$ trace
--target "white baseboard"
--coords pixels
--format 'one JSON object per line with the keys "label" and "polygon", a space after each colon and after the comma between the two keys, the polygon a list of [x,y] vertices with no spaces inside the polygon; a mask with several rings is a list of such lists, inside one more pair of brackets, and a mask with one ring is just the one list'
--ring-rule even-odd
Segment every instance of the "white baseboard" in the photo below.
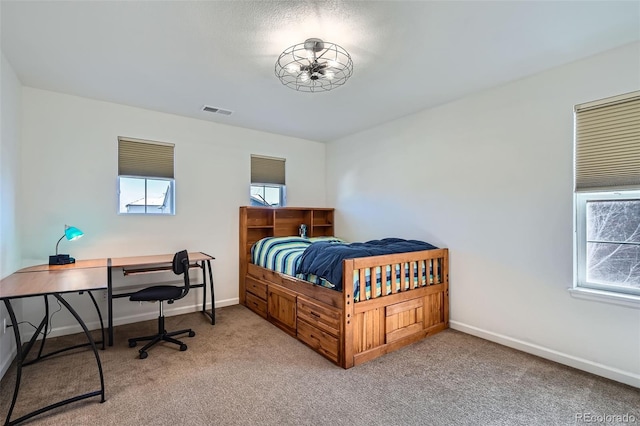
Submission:
{"label": "white baseboard", "polygon": [[[145,312],[147,313],[114,318],[114,326],[149,320],[157,319],[159,313],[155,312]],[[71,325],[52,328],[50,332],[47,336],[48,338],[84,332],[78,323]],[[172,307],[171,309],[164,309],[165,316],[170,316],[201,311],[202,304],[195,304],[193,305]],[[7,332],[4,337],[10,340],[13,347],[11,353],[3,361],[0,365],[0,379],[3,377],[13,361],[17,353],[13,336],[9,336],[9,332]],[[216,301],[215,306],[218,308],[239,304],[239,298],[233,298],[229,299]],[[99,320],[93,321],[85,323],[89,330],[95,330],[100,329],[100,324]],[[33,332],[23,331],[21,338],[22,342],[28,342],[33,335]],[[104,326],[107,327],[107,318],[104,317]],[[206,308],[210,310],[211,304],[207,303]]]}
{"label": "white baseboard", "polygon": [[640,388],[640,375],[570,355],[537,345],[485,330],[479,328],[455,321],[450,321],[450,328],[487,340],[531,354],[581,370],[616,381],[635,387]]}

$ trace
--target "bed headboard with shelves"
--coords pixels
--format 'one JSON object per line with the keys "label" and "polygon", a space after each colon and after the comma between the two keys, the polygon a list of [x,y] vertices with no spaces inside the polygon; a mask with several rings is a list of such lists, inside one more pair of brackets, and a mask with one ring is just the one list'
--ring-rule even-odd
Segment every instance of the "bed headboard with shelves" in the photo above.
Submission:
{"label": "bed headboard with shelves", "polygon": [[[243,284],[247,269],[247,265],[250,261],[251,248],[254,243],[263,238],[273,236],[278,237],[298,235],[299,226],[304,223],[307,227],[307,237],[334,236],[334,208],[282,207],[264,207],[242,206],[239,211],[239,255],[241,288]],[[241,291],[240,298],[241,304],[244,296]]]}

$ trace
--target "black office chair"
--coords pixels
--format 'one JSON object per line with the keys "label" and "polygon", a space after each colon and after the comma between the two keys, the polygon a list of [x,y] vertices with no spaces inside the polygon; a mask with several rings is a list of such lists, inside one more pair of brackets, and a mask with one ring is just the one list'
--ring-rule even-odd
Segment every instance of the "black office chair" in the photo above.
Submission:
{"label": "black office chair", "polygon": [[194,337],[196,333],[188,329],[167,333],[164,324],[163,302],[166,301],[171,304],[176,300],[183,298],[188,292],[190,287],[189,274],[189,260],[187,251],[183,250],[175,254],[173,259],[172,266],[173,272],[177,275],[184,274],[184,286],[178,286],[164,285],[149,287],[141,290],[135,293],[130,296],[130,301],[159,301],[158,333],[154,335],[134,338],[129,339],[129,347],[135,347],[139,341],[151,341],[139,350],[139,359],[145,359],[148,355],[147,350],[160,341],[167,341],[179,345],[180,351],[187,351],[187,345],[172,337],[178,335],[188,333],[189,337]]}

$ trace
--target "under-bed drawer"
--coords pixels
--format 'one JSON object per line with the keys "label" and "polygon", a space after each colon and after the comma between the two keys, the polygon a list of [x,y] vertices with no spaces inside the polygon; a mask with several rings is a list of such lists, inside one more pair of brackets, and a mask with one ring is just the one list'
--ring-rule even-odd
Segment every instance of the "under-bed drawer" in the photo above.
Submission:
{"label": "under-bed drawer", "polygon": [[246,291],[250,292],[254,295],[264,300],[268,299],[267,298],[267,285],[250,277],[245,277],[245,287]]}
{"label": "under-bed drawer", "polygon": [[338,339],[323,331],[309,324],[303,320],[299,320],[297,323],[297,338],[302,341],[321,354],[334,362],[339,362],[339,350]]}
{"label": "under-bed drawer", "polygon": [[262,317],[267,318],[267,305],[266,301],[257,297],[251,293],[246,292],[246,297],[245,302],[247,307]]}
{"label": "under-bed drawer", "polygon": [[339,310],[324,306],[299,296],[297,300],[297,317],[305,320],[312,325],[335,336],[338,336],[340,328],[340,321],[341,315]]}

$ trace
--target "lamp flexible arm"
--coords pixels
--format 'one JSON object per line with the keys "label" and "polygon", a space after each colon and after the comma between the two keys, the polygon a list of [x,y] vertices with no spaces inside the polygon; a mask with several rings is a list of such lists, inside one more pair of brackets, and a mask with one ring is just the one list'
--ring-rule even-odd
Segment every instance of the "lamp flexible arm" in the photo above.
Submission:
{"label": "lamp flexible arm", "polygon": [[56,244],[56,251],[55,253],[57,257],[58,254],[58,247],[59,243],[65,236],[65,235],[64,233],[62,237],[60,237],[60,238]]}

